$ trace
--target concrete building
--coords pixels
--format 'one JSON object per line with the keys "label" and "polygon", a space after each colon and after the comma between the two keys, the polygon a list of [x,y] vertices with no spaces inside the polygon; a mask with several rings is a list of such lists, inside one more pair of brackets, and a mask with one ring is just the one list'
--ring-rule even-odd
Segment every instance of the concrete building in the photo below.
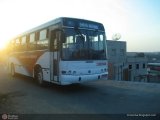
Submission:
{"label": "concrete building", "polygon": [[123,70],[127,67],[125,66],[126,64],[126,42],[124,41],[119,41],[107,40],[107,45],[108,59],[108,63],[109,67],[108,69],[109,73],[108,78],[111,80],[123,80]]}
{"label": "concrete building", "polygon": [[143,53],[127,53],[126,48],[126,42],[124,41],[119,41],[107,40],[107,44],[108,60],[108,64],[109,66],[108,71],[109,73],[108,78],[111,80],[118,80],[135,81],[146,81],[147,79],[147,59],[144,55]]}
{"label": "concrete building", "polygon": [[129,53],[128,51],[127,56],[127,64],[128,68],[124,70],[124,76],[125,74],[124,79],[124,80],[135,81],[147,81],[147,59],[144,54],[145,53]]}

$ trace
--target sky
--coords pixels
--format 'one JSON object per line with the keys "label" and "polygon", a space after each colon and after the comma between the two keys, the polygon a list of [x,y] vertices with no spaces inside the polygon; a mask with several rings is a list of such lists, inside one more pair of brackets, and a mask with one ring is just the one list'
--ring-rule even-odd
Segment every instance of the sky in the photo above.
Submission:
{"label": "sky", "polygon": [[79,18],[86,19],[103,23],[106,31],[107,39],[111,40],[114,33],[121,33],[121,41],[127,41],[127,51],[132,52],[156,52],[160,51],[160,9],[160,0],[0,0],[0,43],[0,48],[4,47],[5,44],[13,37],[21,33],[37,26],[41,24],[61,16]]}

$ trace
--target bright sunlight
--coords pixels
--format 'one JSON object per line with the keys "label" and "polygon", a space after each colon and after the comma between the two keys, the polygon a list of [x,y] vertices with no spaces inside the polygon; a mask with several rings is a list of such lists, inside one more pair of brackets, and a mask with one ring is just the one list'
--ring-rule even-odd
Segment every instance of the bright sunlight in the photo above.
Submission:
{"label": "bright sunlight", "polygon": [[3,50],[7,45],[9,41],[10,40],[2,39],[0,42],[0,50]]}
{"label": "bright sunlight", "polygon": [[[111,0],[104,1],[100,2],[96,0],[94,4],[91,0],[86,1],[86,3],[82,6],[85,8],[81,9],[81,5],[77,6],[78,8],[73,11],[72,7],[66,7],[66,4],[68,4],[68,0],[65,4],[62,0],[56,2],[57,5],[53,7],[53,1],[49,0],[47,1],[49,2],[43,1],[36,1],[38,0],[33,1],[29,0],[25,1],[18,0],[14,1],[6,1],[1,3],[0,6],[0,14],[3,15],[5,10],[5,16],[2,16],[3,20],[2,18],[0,24],[1,28],[0,30],[1,36],[1,40],[0,49],[4,48],[9,40],[21,33],[43,23],[55,18],[62,16],[79,18],[91,20],[103,23],[106,28],[107,26],[107,32],[106,32],[108,40],[109,39],[111,39],[113,34],[119,32],[117,33],[125,34],[126,30],[126,26],[127,22],[125,14],[123,13],[126,11],[119,6],[123,3],[119,2],[114,2]],[[50,12],[53,11],[57,11],[59,8],[60,5],[62,9],[63,7],[63,10],[56,12]],[[73,0],[70,0],[70,3],[74,3]],[[37,5],[35,10],[35,6],[38,2],[38,7]],[[90,5],[92,2],[92,6]],[[29,8],[28,10],[28,6],[30,6]],[[48,6],[45,8],[43,7]],[[43,5],[46,4],[45,6]]]}

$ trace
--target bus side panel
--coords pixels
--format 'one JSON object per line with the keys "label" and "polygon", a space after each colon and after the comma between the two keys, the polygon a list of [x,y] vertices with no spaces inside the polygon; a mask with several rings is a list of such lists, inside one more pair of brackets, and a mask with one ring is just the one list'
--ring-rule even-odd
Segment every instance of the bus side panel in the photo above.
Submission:
{"label": "bus side panel", "polygon": [[10,73],[11,69],[11,65],[13,64],[15,69],[15,72],[21,74],[28,76],[32,76],[31,75],[27,69],[26,69],[24,65],[23,67],[23,65],[20,60],[20,58],[19,60],[16,56],[18,55],[13,55],[9,57],[8,60],[8,69]]}
{"label": "bus side panel", "polygon": [[9,66],[10,68],[11,64],[14,64],[15,68],[15,72],[21,74],[32,77],[33,75],[33,73],[34,67],[36,63],[40,56],[41,56],[47,51],[42,50],[44,51],[40,50],[42,51],[33,51],[25,52],[13,53],[9,58]]}
{"label": "bus side panel", "polygon": [[50,82],[50,52],[45,52],[44,54],[40,56],[36,63],[36,64],[41,66],[43,74],[43,80],[46,81]]}

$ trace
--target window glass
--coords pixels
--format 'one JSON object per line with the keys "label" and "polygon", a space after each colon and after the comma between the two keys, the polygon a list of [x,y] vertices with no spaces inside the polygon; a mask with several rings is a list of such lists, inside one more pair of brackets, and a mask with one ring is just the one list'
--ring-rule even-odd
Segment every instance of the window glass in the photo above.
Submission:
{"label": "window glass", "polygon": [[65,29],[65,36],[66,36],[65,40],[66,40],[62,45],[62,59],[65,60],[98,60],[102,60],[106,59],[106,55],[105,50],[106,49],[105,42],[106,41],[104,36],[105,36],[104,32],[88,30],[74,29]]}
{"label": "window glass", "polygon": [[139,69],[139,64],[136,64],[136,69]]}
{"label": "window glass", "polygon": [[22,39],[21,44],[26,44],[26,36],[23,36]]}
{"label": "window glass", "polygon": [[129,69],[132,69],[132,65],[129,65]]}
{"label": "window glass", "polygon": [[74,43],[73,38],[73,36],[67,36],[66,39],[66,43],[63,44],[63,48],[66,48],[71,47],[71,49]]}
{"label": "window glass", "polygon": [[28,46],[29,50],[35,50],[36,48],[35,33],[32,33],[31,35],[30,33]]}
{"label": "window glass", "polygon": [[18,37],[16,40],[16,44],[20,44],[20,41]]}
{"label": "window glass", "polygon": [[104,37],[104,35],[102,34],[99,35],[99,40],[98,45],[99,43],[99,49],[102,50],[104,49],[104,44],[103,40],[105,40]]}
{"label": "window glass", "polygon": [[31,33],[33,34],[30,34],[30,43],[34,42],[35,40],[35,33]]}
{"label": "window glass", "polygon": [[48,40],[44,40],[42,41],[37,41],[37,48],[35,49],[39,50],[48,49]]}
{"label": "window glass", "polygon": [[18,37],[15,41],[15,50],[18,51],[19,51],[20,47],[20,39]]}
{"label": "window glass", "polygon": [[103,41],[104,39],[104,35],[101,34],[100,37],[100,41]]}
{"label": "window glass", "polygon": [[143,68],[146,68],[146,66],[144,62],[143,64]]}
{"label": "window glass", "polygon": [[9,43],[11,44],[9,46],[11,47],[9,47],[10,51],[15,50],[15,40],[13,40]]}
{"label": "window glass", "polygon": [[26,50],[27,46],[26,39],[28,37],[24,36],[21,38],[21,48],[22,50]]}
{"label": "window glass", "polygon": [[46,29],[42,30],[41,31],[37,33],[38,38],[37,39],[37,48],[35,49],[39,50],[48,49],[48,45],[49,47],[48,42],[48,38],[47,40],[48,34],[48,30]]}
{"label": "window glass", "polygon": [[43,29],[45,30],[40,31],[40,35],[39,40],[45,40],[47,37],[47,29]]}

